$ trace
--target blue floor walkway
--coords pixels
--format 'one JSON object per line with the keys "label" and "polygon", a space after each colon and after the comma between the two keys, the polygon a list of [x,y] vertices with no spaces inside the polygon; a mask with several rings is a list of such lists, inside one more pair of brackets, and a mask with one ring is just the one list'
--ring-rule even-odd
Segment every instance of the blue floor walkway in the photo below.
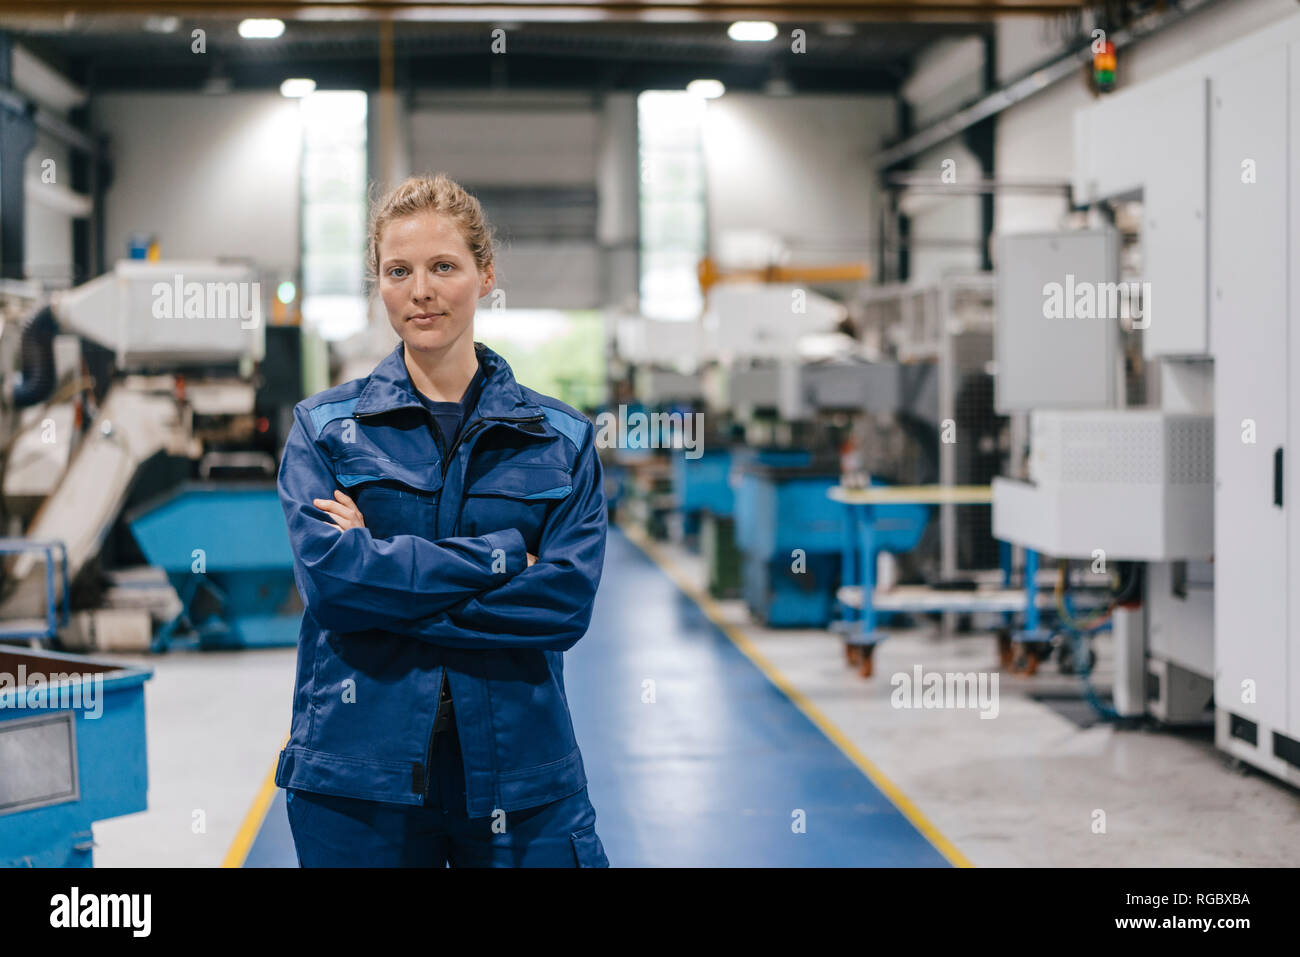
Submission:
{"label": "blue floor walkway", "polygon": [[[947,861],[865,774],[755,666],[664,572],[620,532],[611,527],[603,578],[589,632],[565,658],[565,682],[597,816],[597,829],[612,866],[949,866]],[[243,866],[295,866],[282,791],[278,789]]]}

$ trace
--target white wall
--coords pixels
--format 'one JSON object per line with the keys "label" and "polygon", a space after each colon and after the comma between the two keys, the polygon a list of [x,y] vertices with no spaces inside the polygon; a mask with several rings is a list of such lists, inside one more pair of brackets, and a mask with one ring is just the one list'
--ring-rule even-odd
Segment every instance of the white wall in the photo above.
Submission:
{"label": "white wall", "polygon": [[707,177],[710,245],[716,249],[721,233],[732,230],[762,230],[775,233],[792,247],[791,264],[863,260],[874,263],[877,228],[877,176],[867,161],[895,131],[895,107],[888,97],[848,95],[801,95],[786,97],[744,93],[729,93],[708,103],[705,119],[704,151]]}
{"label": "white wall", "polygon": [[[412,171],[418,174],[443,172],[470,189],[477,187],[596,187],[602,116],[591,94],[511,92],[508,96],[469,91],[450,94],[420,94],[409,114]],[[542,240],[512,237],[508,223],[495,221],[499,246],[496,259],[497,288],[504,293],[507,308],[595,308],[601,304],[601,256],[596,240]]]}
{"label": "white wall", "polygon": [[[73,281],[73,211],[85,197],[72,191],[71,149],[61,141],[37,129],[34,144],[24,163],[24,274],[51,287],[66,287]],[[85,93],[56,69],[20,45],[15,45],[12,52],[12,81],[17,92],[35,102],[39,108],[65,121],[70,110],[85,102]]]}
{"label": "white wall", "polygon": [[[950,195],[913,192],[904,211],[910,215],[910,236],[909,282],[922,284],[935,281],[950,273],[968,273],[980,270],[982,230],[981,200],[978,195],[964,194]],[[914,164],[916,173],[931,176],[935,183],[940,183],[945,160],[953,160],[956,183],[981,178],[984,174],[977,157],[967,149],[959,138],[955,137],[919,155]]]}
{"label": "white wall", "polygon": [[[998,177],[1071,179],[1073,160],[1073,113],[1093,100],[1081,71],[1077,77],[1068,78],[998,115],[996,165]],[[1118,52],[1117,77],[1120,88],[1149,79],[1297,11],[1295,0],[1223,0],[1210,8],[1193,14],[1181,22]],[[998,22],[999,76],[1005,80],[1049,57],[1053,51],[1041,42],[1044,24],[1032,18],[1007,17]],[[999,234],[1058,228],[1067,207],[1063,200],[1006,193],[997,196],[995,222]]]}
{"label": "white wall", "polygon": [[[54,287],[67,287],[73,283],[73,217],[69,213],[42,202],[28,187],[24,211],[24,270],[27,277],[40,280]],[[36,141],[25,162],[25,182],[41,181],[43,174],[42,164],[48,159],[54,160],[55,186],[70,189],[72,180],[69,148],[43,132],[38,132]]]}
{"label": "white wall", "polygon": [[[950,272],[973,272],[981,267],[981,197],[970,195],[913,192],[907,195],[905,210],[910,219],[909,282],[929,283]],[[912,74],[902,87],[902,93],[912,110],[913,129],[920,129],[950,113],[983,91],[984,43],[978,37],[938,41],[919,55]],[[959,135],[939,144],[915,158],[911,165],[916,175],[931,177],[936,184],[941,184],[945,161],[951,160],[957,184],[986,175],[975,155],[967,148]]]}
{"label": "white wall", "polygon": [[129,234],[139,231],[157,234],[163,259],[250,257],[260,269],[296,268],[299,257],[299,174],[301,141],[297,102],[274,93],[190,94],[115,93],[97,96],[91,101],[94,126],[111,137],[115,174],[105,202],[105,258],[108,265],[126,256]]}

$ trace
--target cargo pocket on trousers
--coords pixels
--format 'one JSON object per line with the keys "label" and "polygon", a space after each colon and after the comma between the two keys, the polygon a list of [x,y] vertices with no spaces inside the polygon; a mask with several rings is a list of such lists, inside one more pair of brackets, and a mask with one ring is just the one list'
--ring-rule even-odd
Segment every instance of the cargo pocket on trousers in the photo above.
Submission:
{"label": "cargo pocket on trousers", "polygon": [[608,867],[609,863],[599,839],[595,831],[594,823],[571,833],[571,840],[577,865],[580,868]]}

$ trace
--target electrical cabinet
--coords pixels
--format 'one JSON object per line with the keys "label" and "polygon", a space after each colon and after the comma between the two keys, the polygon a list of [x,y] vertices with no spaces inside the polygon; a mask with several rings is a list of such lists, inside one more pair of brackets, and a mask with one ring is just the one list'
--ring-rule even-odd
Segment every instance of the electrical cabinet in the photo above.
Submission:
{"label": "electrical cabinet", "polygon": [[[1120,328],[1118,319],[1097,308],[1098,293],[1115,288],[1119,275],[1119,238],[1115,230],[1109,229],[1001,236],[996,239],[997,266],[995,358],[995,408],[1001,414],[1040,408],[1110,408],[1116,404],[1117,362]],[[1101,295],[1108,308],[1110,299]]]}
{"label": "electrical cabinet", "polygon": [[1220,748],[1300,785],[1300,558],[1300,414],[1293,395],[1300,395],[1300,309],[1295,288],[1300,277],[1294,250],[1300,247],[1300,85],[1300,39],[1272,43],[1222,63],[1209,74],[1210,340],[1215,362],[1215,572],[1214,633],[1216,740]]}

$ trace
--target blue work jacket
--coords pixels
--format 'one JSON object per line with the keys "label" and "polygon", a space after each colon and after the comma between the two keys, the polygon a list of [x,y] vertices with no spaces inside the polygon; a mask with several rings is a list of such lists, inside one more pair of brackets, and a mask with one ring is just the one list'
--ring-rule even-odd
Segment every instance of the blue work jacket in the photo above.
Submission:
{"label": "blue work jacket", "polygon": [[[586,633],[603,564],[608,519],[592,422],[568,406],[517,384],[506,361],[482,344],[474,344],[485,379],[478,401],[444,461],[430,431],[429,414],[410,383],[401,344],[369,374],[298,402],[277,477],[293,552],[295,579],[304,603],[290,737],[278,760],[277,786],[400,804],[420,805],[429,791],[432,732],[444,671],[449,684],[465,769],[467,812],[473,818],[548,803],[580,790],[587,783],[563,684],[563,653]],[[311,501],[332,498],[337,487],[354,499],[367,527],[341,530]]]}

